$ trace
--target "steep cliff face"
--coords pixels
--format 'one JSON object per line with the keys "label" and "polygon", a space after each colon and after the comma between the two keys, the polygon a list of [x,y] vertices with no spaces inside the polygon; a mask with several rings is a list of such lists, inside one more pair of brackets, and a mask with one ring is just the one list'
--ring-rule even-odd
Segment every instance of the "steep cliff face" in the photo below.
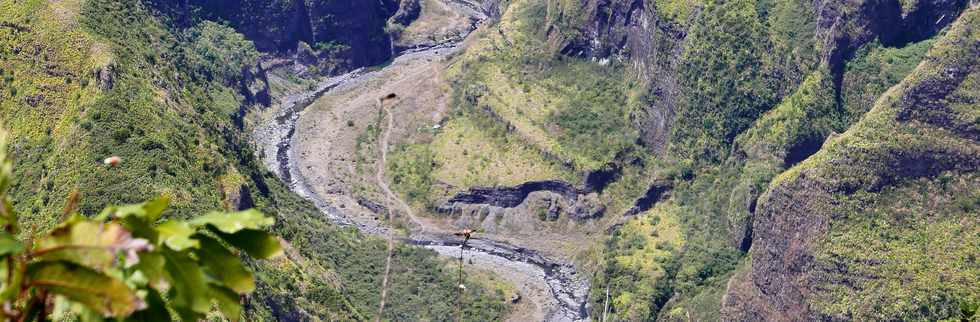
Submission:
{"label": "steep cliff face", "polygon": [[[710,47],[697,49],[700,39],[689,40],[688,34],[709,26],[716,15],[735,12],[735,8],[751,8],[756,13],[737,23],[744,26],[758,24],[764,30],[757,40],[742,34],[742,42],[753,43],[760,48],[769,48],[769,54],[749,69],[755,69],[768,82],[776,97],[788,95],[823,61],[827,62],[839,84],[846,60],[850,59],[857,49],[871,41],[877,40],[887,46],[899,47],[928,38],[950,23],[966,4],[966,0],[880,1],[818,1],[798,0],[776,1],[688,1],[598,0],[561,1],[549,1],[546,31],[553,50],[566,55],[600,60],[615,59],[628,61],[635,75],[648,87],[648,108],[635,114],[635,125],[642,131],[644,145],[654,151],[662,150],[671,138],[671,127],[679,110],[698,106],[683,106],[692,94],[703,95],[694,91],[698,85],[678,75],[690,61],[682,56],[685,51],[697,50],[693,57],[719,55],[727,47],[711,42]],[[730,35],[741,33],[732,25],[716,25]],[[755,98],[767,109],[778,101]]]}
{"label": "steep cliff face", "polygon": [[268,1],[248,0],[244,1],[230,0],[207,1],[201,0],[182,0],[177,2],[167,1],[155,1],[154,6],[172,16],[180,24],[188,26],[200,20],[226,21],[238,31],[254,42],[258,50],[266,52],[282,53],[296,51],[301,41],[333,59],[342,59],[347,68],[377,64],[392,58],[391,40],[386,29],[389,18],[400,12],[399,19],[410,21],[412,9],[418,2],[404,0],[406,8],[399,11],[403,1],[393,0],[367,1],[349,0],[280,0]]}
{"label": "steep cliff face", "polygon": [[976,174],[980,166],[980,130],[976,123],[980,73],[980,10],[972,9],[963,14],[910,76],[883,96],[863,119],[842,135],[830,139],[819,153],[776,178],[760,201],[754,224],[754,236],[749,267],[735,276],[728,285],[723,312],[728,321],[759,320],[932,320],[958,315],[961,305],[971,306],[980,287],[975,278],[980,271],[974,257],[980,229],[975,214],[980,183]]}
{"label": "steep cliff face", "polygon": [[347,0],[343,1],[321,1],[307,1],[312,38],[307,42],[312,45],[327,43],[339,44],[348,48],[341,51],[341,57],[348,59],[353,66],[364,66],[378,64],[393,57],[391,40],[386,30],[387,19],[397,12],[399,3],[395,0],[373,1]]}
{"label": "steep cliff face", "polygon": [[550,1],[547,35],[554,49],[564,55],[587,58],[599,61],[611,59],[627,61],[632,73],[649,87],[649,108],[639,111],[635,123],[641,131],[643,143],[655,151],[665,145],[669,136],[668,123],[673,113],[677,91],[677,66],[686,33],[686,20],[691,11],[676,14],[661,14],[651,1],[639,0],[585,0],[581,1]]}

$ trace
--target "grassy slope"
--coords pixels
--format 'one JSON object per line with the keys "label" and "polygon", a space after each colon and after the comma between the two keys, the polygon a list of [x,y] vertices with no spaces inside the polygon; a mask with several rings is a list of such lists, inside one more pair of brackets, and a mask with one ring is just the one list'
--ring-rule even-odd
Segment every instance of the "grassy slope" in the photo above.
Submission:
{"label": "grassy slope", "polygon": [[[163,193],[172,197],[174,210],[166,215],[185,217],[215,208],[234,207],[228,197],[242,193],[242,186],[258,208],[279,218],[275,229],[290,245],[289,255],[271,262],[255,263],[260,290],[247,300],[249,319],[313,319],[334,320],[369,319],[375,312],[385,251],[384,244],[331,226],[309,203],[299,199],[259,166],[232,117],[244,101],[236,88],[240,75],[220,73],[223,66],[208,66],[212,59],[195,59],[190,35],[172,30],[161,24],[138,1],[22,1],[0,0],[0,67],[3,71],[0,118],[13,135],[12,151],[16,158],[15,207],[26,214],[25,231],[43,231],[56,222],[65,197],[76,188],[82,193],[82,211],[92,213],[109,203],[135,202]],[[441,271],[445,264],[430,251],[401,247],[396,258],[402,269],[393,274],[395,300],[386,314],[410,319],[444,317],[455,309],[449,304],[431,305],[452,297],[454,287],[450,273]],[[501,296],[488,292],[465,305],[476,320],[497,317],[504,312]],[[121,167],[109,169],[101,165],[102,158],[118,154],[124,161]],[[103,69],[112,75],[112,86],[101,89],[95,73]],[[419,288],[418,280],[441,281]]]}
{"label": "grassy slope", "polygon": [[[640,150],[635,143],[638,134],[630,125],[630,113],[639,103],[641,91],[623,76],[624,68],[613,63],[603,66],[583,60],[551,55],[542,29],[543,21],[552,9],[549,4],[530,1],[513,1],[504,11],[499,23],[485,30],[449,71],[454,87],[454,114],[427,147],[403,148],[393,155],[391,173],[399,190],[421,204],[438,200],[470,186],[513,185],[533,180],[560,179],[580,184],[582,173],[603,168],[617,157]],[[434,164],[412,164],[411,160],[426,157],[430,152]],[[454,188],[448,190],[419,188],[445,182]],[[622,207],[614,211],[623,211],[628,207],[624,201]]]}
{"label": "grassy slope", "polygon": [[614,309],[613,319],[621,319],[631,321],[645,320],[657,311],[670,296],[671,286],[667,282],[676,274],[677,264],[677,253],[681,251],[685,243],[680,222],[673,204],[662,203],[627,223],[606,242],[608,251],[604,253],[604,273],[598,276],[596,283],[605,287],[595,287],[591,296],[601,296],[600,301],[605,301],[606,289],[609,288],[610,304]]}
{"label": "grassy slope", "polygon": [[622,132],[628,125],[630,84],[621,78],[622,68],[615,66],[600,66],[579,60],[552,56],[545,50],[547,44],[538,36],[540,25],[534,23],[541,13],[535,11],[545,10],[545,4],[517,0],[509,6],[497,27],[499,31],[490,30],[467,54],[455,72],[464,96],[461,103],[480,109],[488,110],[501,121],[513,127],[513,134],[546,155],[568,165],[572,171],[585,171],[599,168],[610,162],[617,153],[632,146],[636,133]]}

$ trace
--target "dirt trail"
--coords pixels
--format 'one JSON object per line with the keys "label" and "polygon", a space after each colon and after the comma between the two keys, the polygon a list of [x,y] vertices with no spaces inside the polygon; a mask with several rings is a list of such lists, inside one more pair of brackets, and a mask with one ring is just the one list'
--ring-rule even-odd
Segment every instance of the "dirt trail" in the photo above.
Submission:
{"label": "dirt trail", "polygon": [[[388,142],[389,135],[393,126],[393,120],[389,109],[384,107],[384,99],[379,99],[378,103],[384,110],[388,120],[388,125],[383,135],[383,139],[379,143],[381,161],[377,167],[376,178],[378,186],[385,192],[386,198],[385,207],[389,209],[386,218],[390,223],[393,218],[391,208],[391,199],[400,200],[391,191],[384,179],[384,170],[387,158]],[[391,262],[394,249],[394,232],[390,229],[387,233],[387,252],[385,268],[383,277],[379,310],[376,321],[380,321],[383,313],[387,297],[389,279],[390,279]]]}
{"label": "dirt trail", "polygon": [[[395,194],[390,188],[385,179],[385,169],[387,162],[387,153],[389,149],[389,144],[390,134],[394,127],[394,118],[389,107],[385,105],[385,99],[382,98],[378,100],[379,107],[383,109],[387,124],[386,129],[383,131],[381,140],[379,141],[380,161],[378,164],[375,178],[378,186],[385,193],[385,206],[388,210],[386,219],[390,224],[395,218],[394,213],[391,209],[393,199],[405,213],[407,218],[415,223],[420,229],[424,229],[425,226],[417,222],[411,207]],[[390,229],[387,232],[387,252],[386,261],[382,285],[381,296],[377,321],[382,317],[386,301],[390,276],[392,258],[394,250],[394,230]]]}
{"label": "dirt trail", "polygon": [[377,185],[385,195],[387,202],[387,206],[389,209],[389,220],[394,219],[390,210],[392,200],[404,212],[405,218],[411,221],[414,226],[408,231],[419,231],[425,234],[426,228],[430,225],[424,225],[415,215],[411,207],[395,193],[391,189],[387,182],[385,174],[385,168],[387,164],[387,155],[389,148],[390,135],[394,128],[394,116],[391,112],[390,106],[385,105],[386,99],[379,99],[379,104],[382,109],[387,120],[387,125],[379,140],[380,160],[377,167],[376,176]]}
{"label": "dirt trail", "polygon": [[394,244],[393,231],[388,231],[387,249],[386,264],[383,276],[379,307],[375,322],[380,322],[382,316],[384,316],[384,310],[386,303],[389,285],[391,265],[394,249]]}

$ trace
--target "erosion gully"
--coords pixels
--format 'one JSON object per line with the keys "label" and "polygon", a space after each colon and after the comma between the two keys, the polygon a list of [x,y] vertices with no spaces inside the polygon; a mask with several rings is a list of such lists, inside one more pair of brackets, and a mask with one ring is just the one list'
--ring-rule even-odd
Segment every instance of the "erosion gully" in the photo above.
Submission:
{"label": "erosion gully", "polygon": [[[511,274],[512,280],[522,280],[532,284],[545,285],[550,293],[547,303],[535,303],[543,314],[543,321],[589,321],[588,296],[590,285],[587,277],[579,273],[571,263],[548,258],[537,251],[498,241],[476,238],[470,240],[464,247],[464,258],[471,263],[479,263],[498,274]],[[280,99],[277,114],[256,130],[256,139],[265,153],[264,161],[267,167],[277,174],[295,193],[313,202],[317,208],[335,224],[347,227],[355,227],[365,234],[383,237],[387,235],[389,227],[362,223],[353,220],[342,210],[335,207],[313,192],[294,161],[291,148],[296,125],[302,111],[322,96],[342,86],[378,76],[382,71],[368,72],[364,69],[358,69],[345,74],[321,80],[312,90],[286,95]],[[462,241],[456,236],[415,231],[407,238],[399,239],[405,243],[431,249],[446,257],[459,258]],[[448,56],[460,50],[463,38],[457,38],[437,45],[407,50],[400,53],[390,65],[394,66],[403,60],[428,56],[435,58]]]}

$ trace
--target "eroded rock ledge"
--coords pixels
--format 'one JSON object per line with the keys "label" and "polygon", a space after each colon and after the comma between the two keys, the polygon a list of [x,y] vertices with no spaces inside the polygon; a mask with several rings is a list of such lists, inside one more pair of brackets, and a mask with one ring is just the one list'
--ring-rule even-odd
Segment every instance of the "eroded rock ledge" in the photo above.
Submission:
{"label": "eroded rock ledge", "polygon": [[547,180],[545,181],[534,181],[511,187],[475,187],[463,192],[458,193],[436,209],[441,213],[447,214],[460,213],[478,213],[483,220],[491,213],[501,213],[508,209],[518,209],[528,211],[538,210],[539,218],[545,220],[556,220],[564,214],[576,220],[586,220],[601,217],[605,211],[605,207],[599,203],[597,194],[587,189],[580,189],[566,182],[557,180]]}

